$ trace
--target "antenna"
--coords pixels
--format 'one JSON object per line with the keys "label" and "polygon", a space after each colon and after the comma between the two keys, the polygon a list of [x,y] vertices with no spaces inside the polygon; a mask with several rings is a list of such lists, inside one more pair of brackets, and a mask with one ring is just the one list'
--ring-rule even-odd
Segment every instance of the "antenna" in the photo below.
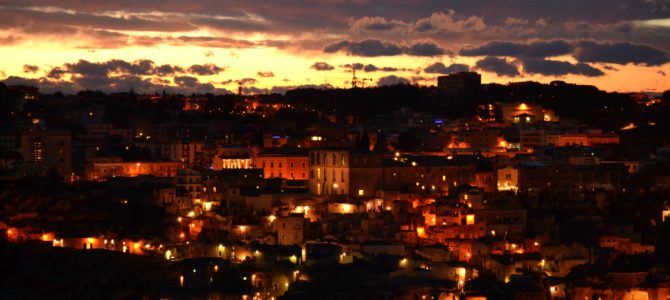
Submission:
{"label": "antenna", "polygon": [[373,79],[371,78],[364,78],[361,80],[362,84],[362,88],[365,88],[365,82],[368,81],[372,82]]}
{"label": "antenna", "polygon": [[241,96],[242,94],[242,89],[243,85],[242,81],[237,81],[238,87],[238,95]]}
{"label": "antenna", "polygon": [[356,69],[355,65],[352,64],[353,75],[351,83],[352,84],[352,88],[356,88],[358,83],[358,78],[356,76],[356,72],[355,74]]}

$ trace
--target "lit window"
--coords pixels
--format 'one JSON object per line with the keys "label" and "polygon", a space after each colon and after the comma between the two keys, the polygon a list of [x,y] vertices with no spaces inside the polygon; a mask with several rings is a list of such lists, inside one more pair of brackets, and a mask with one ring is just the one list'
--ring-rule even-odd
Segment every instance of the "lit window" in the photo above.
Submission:
{"label": "lit window", "polygon": [[360,196],[364,196],[365,192],[364,189],[359,189],[358,191],[358,195]]}
{"label": "lit window", "polygon": [[473,225],[475,222],[475,215],[471,214],[470,214],[466,216],[466,224],[469,225]]}

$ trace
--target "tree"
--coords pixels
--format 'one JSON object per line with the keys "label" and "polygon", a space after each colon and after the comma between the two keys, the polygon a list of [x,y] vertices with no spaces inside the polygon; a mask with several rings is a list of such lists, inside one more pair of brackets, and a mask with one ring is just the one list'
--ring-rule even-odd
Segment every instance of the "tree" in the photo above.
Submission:
{"label": "tree", "polygon": [[355,146],[357,152],[358,151],[363,151],[361,152],[369,151],[369,135],[368,133],[365,129],[362,134],[360,134]]}
{"label": "tree", "polygon": [[420,148],[421,142],[418,138],[411,133],[409,132],[403,132],[399,134],[398,139],[398,150],[405,151],[414,151]]}
{"label": "tree", "polygon": [[374,151],[377,152],[384,152],[386,149],[386,136],[384,132],[383,131],[379,131],[377,135],[376,144],[375,142]]}

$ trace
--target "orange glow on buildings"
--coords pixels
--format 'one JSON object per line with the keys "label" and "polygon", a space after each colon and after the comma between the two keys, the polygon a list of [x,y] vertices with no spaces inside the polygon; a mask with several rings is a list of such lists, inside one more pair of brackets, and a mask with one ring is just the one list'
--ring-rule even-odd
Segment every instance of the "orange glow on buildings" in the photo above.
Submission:
{"label": "orange glow on buildings", "polygon": [[417,235],[422,238],[426,237],[426,235],[425,228],[423,227],[417,227],[416,232],[417,230]]}
{"label": "orange glow on buildings", "polygon": [[142,175],[150,175],[158,177],[175,177],[178,171],[184,168],[183,163],[179,162],[123,162],[120,158],[103,161],[93,162],[89,164],[88,179],[93,180],[103,180],[110,177],[134,177]]}
{"label": "orange glow on buildings", "polygon": [[307,180],[309,175],[309,159],[308,155],[272,153],[265,154],[261,154],[253,158],[253,165],[254,167],[263,169],[264,178],[282,178],[290,180]]}

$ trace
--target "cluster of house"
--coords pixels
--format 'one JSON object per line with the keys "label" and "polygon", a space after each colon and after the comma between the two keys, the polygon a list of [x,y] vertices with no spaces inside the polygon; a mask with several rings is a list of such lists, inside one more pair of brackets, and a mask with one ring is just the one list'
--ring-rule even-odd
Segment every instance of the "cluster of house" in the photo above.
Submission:
{"label": "cluster of house", "polygon": [[[486,292],[473,283],[490,279],[503,284],[516,299],[665,299],[670,293],[667,271],[656,264],[651,270],[617,268],[614,264],[575,275],[575,268],[598,265],[604,257],[647,255],[653,257],[659,248],[667,250],[663,228],[667,216],[657,209],[652,228],[634,223],[635,208],[626,215],[617,209],[629,195],[670,189],[669,150],[636,147],[623,143],[619,132],[607,132],[564,119],[536,104],[517,103],[483,106],[478,120],[448,120],[410,111],[400,111],[392,116],[372,116],[365,122],[323,113],[323,120],[301,129],[297,136],[254,128],[237,129],[239,120],[174,120],[154,123],[138,114],[129,115],[132,126],[120,127],[107,122],[105,105],[91,101],[66,114],[78,131],[53,130],[52,119],[30,116],[25,123],[15,122],[16,131],[4,130],[1,139],[4,153],[19,153],[2,157],[2,180],[11,181],[30,174],[47,175],[54,173],[73,186],[97,181],[99,189],[120,190],[141,189],[150,204],[162,208],[169,216],[161,236],[121,236],[109,232],[75,235],[45,230],[19,221],[31,215],[16,215],[2,222],[8,240],[42,240],[56,247],[105,250],[163,257],[169,261],[208,257],[236,263],[255,261],[259,267],[242,278],[252,286],[249,298],[268,298],[283,295],[295,282],[311,280],[302,268],[311,261],[322,259],[345,265],[382,257],[392,257],[396,276],[423,276],[452,282],[438,287],[420,281],[404,292],[420,298],[462,296],[466,299],[486,299]],[[238,103],[240,115],[252,115],[263,108],[263,118],[291,106],[281,104],[259,104],[258,99]],[[198,115],[207,104],[207,98],[187,98],[183,111]],[[194,284],[193,273],[179,276],[179,286]],[[118,195],[120,205],[134,201]],[[380,126],[377,119],[398,121]],[[403,132],[415,133],[410,139]]]}

